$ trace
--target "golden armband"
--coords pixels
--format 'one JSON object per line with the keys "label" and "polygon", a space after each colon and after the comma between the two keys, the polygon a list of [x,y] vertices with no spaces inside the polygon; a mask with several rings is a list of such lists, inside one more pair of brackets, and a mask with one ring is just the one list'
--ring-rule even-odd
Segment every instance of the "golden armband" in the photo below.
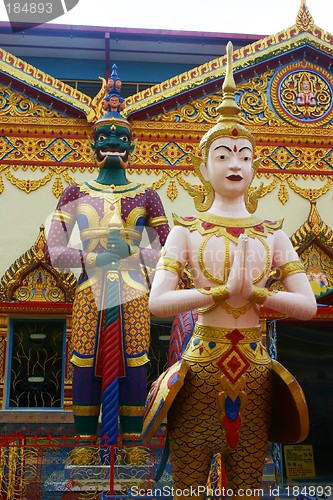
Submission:
{"label": "golden armband", "polygon": [[168,224],[168,220],[166,216],[157,216],[159,217],[155,217],[148,220],[148,225],[153,228],[157,227],[161,225]]}
{"label": "golden armband", "polygon": [[280,280],[282,281],[288,277],[294,274],[299,273],[305,273],[305,269],[301,261],[297,260],[293,261],[291,261],[284,264],[279,267],[280,273]]}
{"label": "golden armband", "polygon": [[183,266],[182,263],[175,259],[170,257],[162,256],[159,260],[156,266],[156,271],[159,270],[166,270],[171,272],[175,274],[180,278],[182,271]]}
{"label": "golden armband", "polygon": [[263,287],[254,286],[251,294],[249,298],[250,301],[255,303],[261,305],[264,303],[267,298],[269,294],[269,292],[267,288]]}
{"label": "golden armband", "polygon": [[73,219],[73,215],[71,214],[69,214],[61,210],[55,210],[54,215],[53,213],[52,220],[54,221],[58,221],[67,224],[71,223]]}

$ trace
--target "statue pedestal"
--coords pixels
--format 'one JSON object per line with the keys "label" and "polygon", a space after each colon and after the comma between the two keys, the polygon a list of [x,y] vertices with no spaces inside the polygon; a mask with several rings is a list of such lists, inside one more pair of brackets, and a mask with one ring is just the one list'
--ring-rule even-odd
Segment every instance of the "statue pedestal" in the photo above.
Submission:
{"label": "statue pedestal", "polygon": [[[146,465],[116,465],[112,468],[108,465],[65,465],[64,470],[54,471],[44,483],[44,489],[45,493],[58,495],[54,498],[75,498],[75,496],[68,496],[76,494],[82,498],[82,494],[109,492],[113,489],[114,494],[126,494],[132,488],[137,489],[151,487],[155,468],[155,464],[148,464]],[[110,474],[113,469],[113,477],[110,478]]]}

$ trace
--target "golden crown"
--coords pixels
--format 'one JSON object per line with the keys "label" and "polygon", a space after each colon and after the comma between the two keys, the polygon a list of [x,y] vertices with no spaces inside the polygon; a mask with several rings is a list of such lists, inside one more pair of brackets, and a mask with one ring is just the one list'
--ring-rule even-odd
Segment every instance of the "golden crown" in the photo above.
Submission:
{"label": "golden crown", "polygon": [[219,137],[226,136],[236,138],[243,137],[248,139],[255,148],[255,140],[253,136],[241,123],[241,119],[240,117],[241,111],[235,99],[236,87],[232,70],[233,46],[231,42],[228,42],[227,47],[227,62],[225,79],[222,87],[223,93],[221,104],[217,108],[218,116],[217,124],[207,131],[201,140],[199,146],[204,158],[207,158],[209,148],[212,141]]}

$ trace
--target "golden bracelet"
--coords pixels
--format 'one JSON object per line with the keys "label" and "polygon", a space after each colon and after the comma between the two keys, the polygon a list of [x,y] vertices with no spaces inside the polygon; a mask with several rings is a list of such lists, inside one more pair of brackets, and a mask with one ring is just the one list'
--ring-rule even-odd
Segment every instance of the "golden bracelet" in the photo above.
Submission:
{"label": "golden bracelet", "polygon": [[284,264],[279,267],[280,273],[280,281],[282,281],[293,274],[305,272],[305,269],[301,261],[297,260],[293,261],[291,261]]}
{"label": "golden bracelet", "polygon": [[269,292],[267,288],[263,287],[254,286],[251,294],[249,298],[250,301],[255,303],[261,305],[264,303],[267,298],[269,294]]}
{"label": "golden bracelet", "polygon": [[179,277],[181,276],[183,267],[181,263],[177,260],[173,258],[169,257],[161,256],[156,266],[156,271],[159,270],[166,270],[171,272],[175,274]]}
{"label": "golden bracelet", "polygon": [[207,289],[203,288],[198,289],[199,292],[205,295],[210,295],[215,303],[217,304],[221,302],[222,302],[229,297],[229,293],[226,285],[222,285],[220,286],[219,286]]}
{"label": "golden bracelet", "polygon": [[130,256],[137,255],[139,255],[140,251],[140,248],[138,246],[130,245],[129,246],[130,252]]}
{"label": "golden bracelet", "polygon": [[92,253],[88,253],[86,258],[85,261],[85,267],[89,269],[92,268],[96,267],[96,258],[98,254],[96,253],[90,252]]}
{"label": "golden bracelet", "polygon": [[211,289],[210,287],[206,289],[205,288],[201,288],[197,289],[197,291],[205,295],[210,295],[211,297]]}

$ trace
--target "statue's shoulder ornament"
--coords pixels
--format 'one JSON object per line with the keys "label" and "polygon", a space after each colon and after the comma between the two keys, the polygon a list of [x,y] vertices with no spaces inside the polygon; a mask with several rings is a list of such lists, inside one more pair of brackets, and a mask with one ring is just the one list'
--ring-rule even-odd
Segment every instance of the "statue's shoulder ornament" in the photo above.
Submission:
{"label": "statue's shoulder ornament", "polygon": [[273,232],[282,229],[284,221],[284,219],[278,219],[277,221],[273,221],[265,219],[263,222],[263,223],[269,232]]}
{"label": "statue's shoulder ornament", "polygon": [[199,219],[196,217],[185,217],[179,216],[173,213],[172,215],[174,224],[176,226],[180,226],[188,228],[191,231],[197,230],[197,226]]}

